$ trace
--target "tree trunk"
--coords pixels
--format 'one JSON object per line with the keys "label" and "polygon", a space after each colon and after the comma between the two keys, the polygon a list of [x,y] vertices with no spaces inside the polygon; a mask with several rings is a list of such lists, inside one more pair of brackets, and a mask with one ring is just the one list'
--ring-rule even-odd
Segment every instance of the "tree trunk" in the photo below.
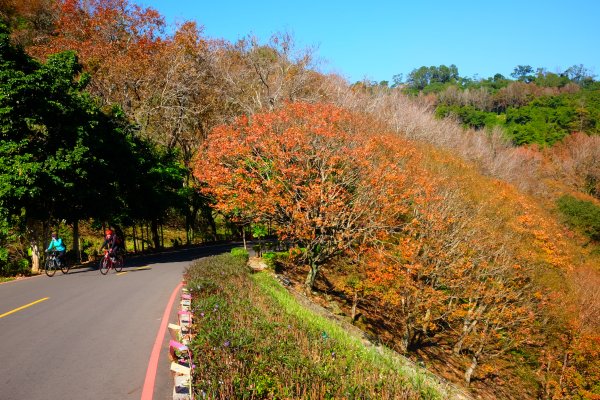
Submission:
{"label": "tree trunk", "polygon": [[164,248],[164,232],[163,225],[161,222],[160,227],[160,238],[161,248]]}
{"label": "tree trunk", "polygon": [[359,292],[355,291],[353,297],[351,312],[351,317],[352,321],[355,321],[356,317],[356,313],[358,301],[358,293]]}
{"label": "tree trunk", "polygon": [[[481,354],[483,351],[484,346],[484,342],[482,340],[479,347],[472,357],[472,361],[471,363],[465,372],[464,376],[467,386],[469,386],[471,381],[472,375],[474,372],[478,364],[479,358]],[[487,328],[486,326],[486,331],[484,332],[487,332]]]}
{"label": "tree trunk", "polygon": [[318,274],[319,266],[314,264],[315,263],[310,263],[310,269],[305,282],[305,286],[307,290],[307,291],[311,291],[313,289],[317,274]]}
{"label": "tree trunk", "polygon": [[245,250],[247,250],[246,234],[245,230],[245,226],[242,226],[242,235],[244,247]]}
{"label": "tree trunk", "polygon": [[[263,250],[262,241],[262,236],[259,237],[258,250],[258,257],[262,257]],[[313,279],[313,285],[314,283],[314,277]],[[316,277],[316,272],[315,275]],[[311,287],[312,289],[312,284]]]}
{"label": "tree trunk", "polygon": [[186,231],[186,245],[190,245],[191,243],[192,234],[191,233],[192,229],[191,226],[191,213],[187,212],[185,217]]}
{"label": "tree trunk", "polygon": [[422,328],[423,335],[426,336],[428,331],[430,319],[431,319],[431,313],[430,309],[426,309],[426,314],[423,321]]}
{"label": "tree trunk", "polygon": [[143,223],[140,227],[141,243],[141,249],[143,253],[145,249],[144,236],[144,228]]}
{"label": "tree trunk", "polygon": [[217,233],[217,227],[216,222],[213,216],[211,207],[206,206],[202,208],[202,212],[204,217],[208,222],[212,232],[213,241],[217,241],[218,240]]}
{"label": "tree trunk", "polygon": [[472,375],[478,363],[478,359],[477,355],[472,356],[472,361],[471,363],[465,372],[464,376],[467,386],[469,386],[471,381]]}
{"label": "tree trunk", "polygon": [[77,219],[73,221],[73,250],[77,258],[77,262],[81,263],[82,258],[81,256],[79,240],[80,240],[79,231],[79,222]]}
{"label": "tree trunk", "polygon": [[[40,236],[43,238],[49,236],[48,231],[48,226],[45,221],[40,224],[38,221],[28,220],[26,224],[27,234],[30,244],[32,261],[31,272],[35,274],[39,273],[41,266],[41,251],[45,250],[44,243],[44,239],[40,240]],[[42,248],[40,248],[40,243],[42,243]]]}
{"label": "tree trunk", "polygon": [[39,273],[40,267],[40,251],[39,247],[37,243],[33,242],[31,245],[32,255],[32,274],[36,274]]}
{"label": "tree trunk", "polygon": [[455,355],[459,355],[462,349],[462,347],[466,338],[473,330],[477,324],[481,315],[485,311],[485,307],[480,306],[474,314],[470,309],[468,314],[465,318],[463,322],[463,326],[461,335],[456,343],[453,348],[453,352]]}
{"label": "tree trunk", "polygon": [[408,322],[406,322],[406,323],[401,341],[401,346],[402,349],[405,354],[408,350],[410,343],[411,332],[408,326]]}
{"label": "tree trunk", "polygon": [[137,253],[137,240],[136,229],[135,222],[132,228],[132,236],[134,248],[134,252]]}
{"label": "tree trunk", "polygon": [[151,222],[151,224],[152,240],[154,245],[154,249],[156,250],[160,249],[160,239],[158,229],[158,220],[154,218]]}
{"label": "tree trunk", "polygon": [[569,353],[566,349],[564,353],[562,367],[559,382],[559,386],[562,390],[563,386],[563,381],[565,373],[566,368],[568,363],[569,355]]}
{"label": "tree trunk", "polygon": [[453,352],[455,355],[459,355],[462,349],[463,344],[466,337],[466,335],[464,334],[462,335],[461,335],[459,339],[453,348]]}

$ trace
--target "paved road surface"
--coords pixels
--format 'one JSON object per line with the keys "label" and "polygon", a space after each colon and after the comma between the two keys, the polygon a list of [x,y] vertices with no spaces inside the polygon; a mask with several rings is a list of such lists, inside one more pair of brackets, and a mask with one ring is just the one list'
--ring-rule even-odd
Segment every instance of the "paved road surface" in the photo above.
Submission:
{"label": "paved road surface", "polygon": [[[118,274],[111,270],[106,277],[95,271],[77,269],[64,276],[59,270],[53,278],[42,276],[0,285],[0,315],[13,312],[0,318],[0,400],[59,400],[82,399],[109,400],[140,399],[150,356],[169,297],[182,279],[182,273],[192,260],[208,255],[228,251],[231,245],[221,245],[143,257],[128,260],[122,273]],[[153,399],[170,399],[172,389],[167,360],[168,333],[162,345]],[[176,322],[175,305],[169,321]]]}

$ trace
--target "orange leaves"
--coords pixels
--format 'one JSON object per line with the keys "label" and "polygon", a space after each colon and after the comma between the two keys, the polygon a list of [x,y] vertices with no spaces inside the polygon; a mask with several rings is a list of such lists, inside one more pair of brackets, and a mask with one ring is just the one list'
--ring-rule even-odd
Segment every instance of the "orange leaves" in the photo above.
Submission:
{"label": "orange leaves", "polygon": [[51,53],[62,50],[76,50],[84,63],[88,65],[91,61],[102,64],[109,61],[114,63],[122,54],[137,45],[145,46],[156,41],[157,35],[164,25],[162,17],[154,10],[133,5],[126,0],[96,0],[85,2],[78,0],[66,0],[58,3],[58,16],[55,35],[51,38],[50,45],[38,46],[31,50],[39,56],[46,56]]}
{"label": "orange leaves", "polygon": [[196,159],[195,175],[207,183],[206,192],[217,196],[217,208],[226,213],[235,205],[253,219],[275,221],[278,232],[300,243],[307,248],[306,256],[314,266],[321,265],[332,257],[384,232],[395,229],[409,210],[408,199],[416,191],[410,188],[410,176],[416,176],[414,157],[409,146],[394,136],[376,131],[364,118],[327,104],[290,103],[280,110],[238,119],[234,124],[213,130],[201,156]]}
{"label": "orange leaves", "polygon": [[66,50],[76,51],[85,71],[91,73],[92,78],[87,89],[107,105],[119,104],[130,118],[134,119],[140,129],[140,135],[149,138],[170,150],[176,149],[180,150],[185,163],[189,162],[202,141],[209,127],[215,124],[217,105],[221,103],[220,85],[214,82],[215,76],[207,42],[201,38],[201,29],[191,22],[184,23],[173,35],[163,35],[165,23],[158,11],[136,5],[129,0],[65,0],[57,2],[55,31],[39,44],[28,49],[35,57],[44,58],[50,54]]}
{"label": "orange leaves", "polygon": [[515,255],[498,241],[493,229],[487,224],[480,207],[468,201],[452,182],[438,181],[420,172],[417,187],[409,185],[410,215],[396,232],[363,257],[365,286],[370,295],[385,307],[386,313],[397,325],[393,329],[405,333],[402,342],[403,348],[440,335],[439,340],[451,343],[458,355],[466,349],[477,356],[479,363],[522,344],[532,336],[529,328],[536,317],[538,300],[530,292],[527,276],[528,266],[518,263]]}

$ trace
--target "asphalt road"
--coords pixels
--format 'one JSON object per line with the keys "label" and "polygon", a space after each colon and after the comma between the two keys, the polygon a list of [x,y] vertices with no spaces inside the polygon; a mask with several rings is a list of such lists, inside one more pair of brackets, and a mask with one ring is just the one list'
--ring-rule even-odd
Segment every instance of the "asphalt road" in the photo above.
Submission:
{"label": "asphalt road", "polygon": [[[122,273],[118,274],[112,270],[104,277],[98,270],[77,269],[64,276],[59,270],[53,278],[42,276],[0,284],[0,315],[8,314],[0,317],[0,400],[37,400],[104,399],[109,400],[140,399],[151,352],[170,296],[181,281],[183,272],[193,259],[228,251],[232,245],[220,245],[128,259]],[[168,369],[168,332],[163,340],[154,390],[154,399],[170,399],[172,395],[172,380]],[[171,313],[170,322],[176,322],[176,303]]]}

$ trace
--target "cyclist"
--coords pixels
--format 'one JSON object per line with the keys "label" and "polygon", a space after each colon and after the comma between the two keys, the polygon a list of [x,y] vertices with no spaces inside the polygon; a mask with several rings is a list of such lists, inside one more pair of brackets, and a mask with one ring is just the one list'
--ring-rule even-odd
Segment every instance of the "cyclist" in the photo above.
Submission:
{"label": "cyclist", "polygon": [[121,252],[125,253],[125,247],[126,249],[125,240],[125,236],[121,228],[117,225],[115,225],[114,228],[114,232],[116,236],[116,243],[118,247]]}
{"label": "cyclist", "polygon": [[100,250],[107,248],[109,252],[109,256],[111,257],[111,261],[115,262],[115,257],[117,256],[119,249],[119,239],[112,229],[108,228],[105,232],[105,240]]}
{"label": "cyclist", "polygon": [[64,256],[66,252],[66,247],[63,242],[61,238],[58,237],[57,232],[52,232],[51,237],[51,241],[48,248],[47,248],[46,252],[55,251],[57,252],[57,259],[60,265],[64,262]]}

